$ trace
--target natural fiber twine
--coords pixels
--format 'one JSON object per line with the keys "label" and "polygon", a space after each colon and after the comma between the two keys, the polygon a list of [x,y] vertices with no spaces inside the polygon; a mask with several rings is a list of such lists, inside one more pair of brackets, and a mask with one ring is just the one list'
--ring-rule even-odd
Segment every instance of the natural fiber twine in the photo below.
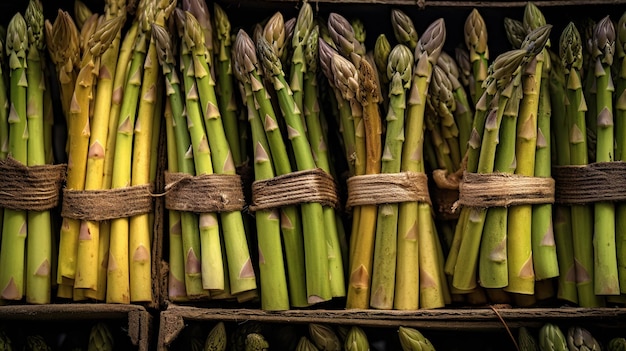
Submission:
{"label": "natural fiber twine", "polygon": [[460,211],[456,211],[455,205],[459,198],[459,187],[461,180],[462,174],[461,170],[450,175],[446,170],[441,169],[439,170],[434,170],[432,176],[435,186],[431,190],[431,196],[437,219],[446,220],[454,220],[459,218]]}
{"label": "natural fiber twine", "polygon": [[35,211],[44,211],[52,209],[58,205],[60,192],[66,171],[66,165],[62,164],[56,165],[26,166],[14,159],[10,157],[5,160],[0,160],[0,207],[14,210]]}
{"label": "natural fiber twine", "polygon": [[622,201],[626,200],[626,162],[617,161],[615,162],[600,162],[582,166],[559,166],[553,168],[553,176],[556,182],[556,202],[561,204],[578,205],[587,204],[597,202],[605,202]]}
{"label": "natural fiber twine", "polygon": [[487,208],[492,207],[505,207],[519,205],[525,205],[554,203],[555,189],[555,182],[553,178],[533,177],[501,173],[487,173],[485,174],[465,172],[459,187],[460,191],[458,205],[473,207]]}
{"label": "natural fiber twine", "polygon": [[347,207],[407,202],[422,202],[431,203],[428,187],[428,178],[424,173],[410,172],[402,172],[400,173],[386,173],[367,175],[362,175],[350,177],[347,181],[348,191]]}
{"label": "natural fiber twine", "polygon": [[243,194],[241,176],[234,174],[215,174],[194,176],[182,173],[175,173],[165,172],[165,207],[170,210],[199,213],[216,212],[226,212],[241,211],[245,205],[245,199]]}
{"label": "natural fiber twine", "polygon": [[248,210],[255,211],[305,203],[320,203],[325,206],[330,206],[336,209],[339,205],[339,200],[337,192],[337,188],[333,178],[321,169],[317,169],[293,172],[265,180],[259,180],[252,183],[252,200]]}
{"label": "natural fiber twine", "polygon": [[143,214],[150,213],[153,208],[153,204],[152,185],[147,184],[121,188],[101,190],[84,190],[84,191],[65,189],[63,191],[62,217],[81,220],[98,221],[130,217]]}

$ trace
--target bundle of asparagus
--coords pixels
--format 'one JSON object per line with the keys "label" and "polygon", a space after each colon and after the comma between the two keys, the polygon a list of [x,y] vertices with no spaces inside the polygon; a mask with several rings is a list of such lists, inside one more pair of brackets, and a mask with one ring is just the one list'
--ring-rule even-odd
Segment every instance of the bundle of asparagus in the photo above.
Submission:
{"label": "bundle of asparagus", "polygon": [[[487,77],[482,85],[484,92],[476,104],[472,135],[469,140],[466,171],[482,173],[498,172],[540,177],[549,177],[550,159],[549,144],[549,112],[550,104],[546,80],[542,83],[541,75],[544,59],[549,54],[542,50],[548,38],[550,26],[542,26],[546,20],[532,21],[539,16],[526,15],[526,37],[520,44],[521,50],[507,52],[496,59],[489,68]],[[447,273],[453,276],[452,284],[456,289],[469,291],[476,287],[476,268],[480,267],[478,280],[484,288],[503,288],[507,291],[534,295],[534,272],[553,269],[541,279],[557,276],[556,254],[551,233],[551,207],[547,205],[521,206],[462,209],[459,221],[446,266]],[[471,57],[478,47],[483,47],[479,51],[486,52],[486,37],[479,40],[479,33],[483,33],[477,12],[473,12],[466,23],[472,24],[466,34]],[[531,242],[535,242],[534,256],[530,256]],[[475,75],[480,79],[480,69],[475,69]],[[476,67],[483,58],[475,57]],[[537,167],[535,167],[535,150],[537,150]],[[534,8],[529,4],[525,13]],[[543,86],[544,94],[539,95]]]}
{"label": "bundle of asparagus", "polygon": [[[45,56],[44,21],[42,5],[39,1],[30,1],[24,15],[17,13],[13,17],[1,42],[3,51],[2,56],[0,83],[0,98],[3,102],[0,111],[0,160],[4,160],[9,156],[13,161],[25,166],[39,166],[52,163],[52,131],[50,119],[53,119],[51,94],[45,78]],[[20,300],[25,296],[27,302],[38,304],[49,303],[51,298],[52,273],[53,225],[50,210],[19,210],[7,208],[1,211],[2,239],[0,254],[0,263],[3,268],[0,273],[0,298],[6,300]],[[8,66],[3,60],[8,57]]]}
{"label": "bundle of asparagus", "polygon": [[[167,29],[161,24],[154,24],[152,37],[158,48],[158,59],[162,66],[166,82],[166,93],[168,97],[167,115],[169,170],[196,176],[215,174],[235,175],[235,166],[219,110],[214,81],[211,75],[209,53],[200,21],[189,11],[176,9],[175,14],[177,33]],[[212,212],[203,212],[198,215],[188,212],[170,212],[170,240],[174,244],[170,249],[170,285],[169,294],[172,299],[204,297],[210,295],[214,297],[235,297],[241,300],[248,300],[256,295],[256,281],[248,246],[241,210],[216,213]],[[190,9],[202,9],[201,5],[188,3]],[[180,66],[176,67],[176,55],[180,55]],[[177,70],[182,74],[182,85],[178,75]],[[206,21],[207,17],[198,16]],[[204,28],[211,24],[204,23]],[[227,74],[222,70],[219,74]]]}

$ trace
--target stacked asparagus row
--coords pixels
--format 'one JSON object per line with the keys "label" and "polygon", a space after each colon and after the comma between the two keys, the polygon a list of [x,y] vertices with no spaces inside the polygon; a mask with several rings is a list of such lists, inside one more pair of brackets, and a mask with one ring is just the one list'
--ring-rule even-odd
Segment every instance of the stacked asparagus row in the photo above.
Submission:
{"label": "stacked asparagus row", "polygon": [[[46,148],[50,146],[52,136],[50,124],[51,100],[46,84],[44,69],[45,65],[45,47],[43,10],[40,1],[30,1],[24,15],[17,13],[12,19],[2,40],[2,75],[0,79],[0,96],[2,100],[0,112],[0,142],[1,148],[0,159],[12,158],[25,166],[39,166],[52,162],[51,151],[46,152]],[[53,236],[50,211],[24,211],[4,209],[2,216],[2,240],[0,252],[0,263],[3,268],[0,274],[1,289],[0,298],[4,300],[20,300],[25,296],[28,303],[42,304],[50,302]],[[5,64],[4,58],[8,58],[8,65]]]}

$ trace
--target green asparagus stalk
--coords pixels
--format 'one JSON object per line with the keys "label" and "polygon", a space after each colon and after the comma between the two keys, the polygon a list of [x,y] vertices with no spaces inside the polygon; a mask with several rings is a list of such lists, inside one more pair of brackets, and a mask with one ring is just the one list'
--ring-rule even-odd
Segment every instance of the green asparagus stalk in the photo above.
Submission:
{"label": "green asparagus stalk", "polygon": [[464,30],[465,40],[466,46],[469,51],[469,58],[472,65],[472,72],[474,83],[474,90],[472,93],[472,101],[477,104],[484,91],[483,82],[487,77],[488,63],[489,57],[487,31],[486,23],[478,11],[474,9],[467,18],[465,23]]}
{"label": "green asparagus stalk", "polygon": [[[203,41],[203,34],[195,18],[188,11],[185,23],[185,33],[183,42],[183,56],[185,53],[185,46],[192,50],[193,57],[191,62],[185,64],[185,84],[187,92],[187,112],[189,118],[190,114],[189,100],[192,92],[187,86],[188,76],[191,84],[194,77],[204,117],[204,123],[210,151],[210,155],[215,173],[220,174],[235,174],[235,167],[220,115],[213,82],[210,77],[208,66],[203,59],[207,54]],[[228,263],[231,293],[235,294],[246,291],[256,289],[255,279],[243,223],[243,218],[240,211],[219,213],[223,228],[225,245]],[[183,57],[183,63],[187,60]]]}
{"label": "green asparagus stalk", "polygon": [[[307,70],[304,54],[304,50],[307,38],[313,27],[313,11],[311,6],[308,2],[304,2],[298,13],[293,33],[291,44],[292,50],[291,63],[289,77],[289,86],[293,94],[293,98],[295,102],[296,106],[302,117],[303,105],[303,100],[304,74]],[[279,57],[281,56],[277,53]]]}
{"label": "green asparagus stalk", "polygon": [[[139,101],[134,131],[131,176],[131,186],[143,185],[151,183],[151,164],[156,152],[152,147],[154,143],[153,138],[158,139],[159,133],[157,128],[160,127],[160,117],[155,119],[155,111],[160,111],[162,108],[158,94],[160,90],[158,87],[160,74],[155,40],[149,31],[146,40],[147,49],[145,61],[143,65],[143,74]],[[149,214],[142,214],[131,217],[129,223],[129,258],[130,298],[131,302],[148,302],[152,300],[151,274],[151,249],[152,227]],[[162,0],[157,3],[156,14],[153,20],[155,24],[165,24],[175,5],[175,1]],[[148,29],[151,30],[151,23],[148,23]]]}
{"label": "green asparagus stalk", "polygon": [[344,98],[340,89],[336,86],[331,66],[332,66],[333,55],[338,54],[325,40],[320,38],[319,43],[319,61],[322,71],[328,80],[328,82],[334,93],[337,101],[340,118],[340,127],[347,161],[350,174],[355,174],[355,135],[353,118],[349,101]]}
{"label": "green asparagus stalk", "polygon": [[[533,176],[535,171],[535,156],[537,144],[537,117],[541,84],[541,74],[546,51],[540,53],[529,63],[522,80],[523,98],[521,102],[517,123],[515,152],[516,164],[515,174]],[[531,239],[532,205],[521,205],[510,207],[508,215],[508,233],[507,250],[509,266],[509,283],[505,291],[523,294],[533,294],[535,276],[532,264],[532,246]]]}
{"label": "green asparagus stalk", "polygon": [[[572,165],[586,165],[588,162],[587,132],[585,116],[587,106],[582,87],[580,71],[582,67],[582,44],[580,35],[574,24],[570,22],[563,32],[560,38],[560,55],[565,69],[566,91],[567,102],[566,107],[569,125],[570,160]],[[593,250],[593,214],[589,206],[579,205],[571,205],[572,237],[575,267],[575,278],[577,286],[578,304],[582,307],[588,307],[597,306],[601,303],[594,293]],[[571,270],[562,273],[568,274]]]}
{"label": "green asparagus stalk", "polygon": [[[45,86],[42,62],[46,58],[43,54],[44,41],[44,22],[42,5],[39,1],[33,0],[29,2],[25,15],[25,20],[28,27],[28,53],[26,59],[26,78],[28,85],[26,93],[27,103],[26,115],[28,136],[27,147],[27,164],[31,166],[42,165],[46,163],[44,145],[44,110],[43,101]],[[26,302],[40,304],[49,303],[50,299],[51,279],[50,281],[52,238],[52,225],[49,211],[28,211],[28,225],[30,233],[27,237],[26,268]]]}
{"label": "green asparagus stalk", "polygon": [[[150,26],[156,15],[156,4],[148,3],[140,14],[139,31],[133,48],[133,52],[128,74],[124,96],[122,101],[116,139],[111,188],[119,188],[131,186],[132,151],[134,127],[137,114],[138,105],[144,71],[143,67],[149,46]],[[130,303],[129,245],[128,238],[130,233],[128,217],[111,220],[109,262],[107,276],[107,292],[106,300],[110,303]]]}
{"label": "green asparagus stalk", "polygon": [[[291,167],[284,142],[278,128],[278,122],[265,88],[263,84],[263,79],[260,74],[260,68],[254,44],[250,38],[244,31],[240,30],[237,35],[234,53],[239,66],[244,68],[243,75],[249,77],[251,86],[255,100],[258,105],[265,132],[269,145],[276,174],[283,175],[291,172]],[[307,290],[305,278],[304,249],[301,221],[296,207],[291,206],[281,209],[281,226],[285,248],[285,256],[287,263],[290,301],[293,307],[303,307],[308,305]]]}
{"label": "green asparagus stalk", "polygon": [[[218,104],[223,122],[226,137],[232,153],[235,165],[240,165],[245,162],[244,151],[241,147],[239,140],[241,132],[238,125],[237,108],[232,74],[231,49],[231,27],[227,15],[216,2],[214,5],[215,23],[215,32],[217,40],[216,55],[216,77],[217,81],[216,88],[216,92],[219,99]],[[211,42],[211,38],[208,38],[205,34],[205,43]],[[203,1],[198,1],[198,3],[206,3]]]}
{"label": "green asparagus stalk", "polygon": [[[170,104],[172,110],[174,134],[176,147],[176,154],[178,162],[177,167],[178,172],[195,175],[195,166],[191,152],[191,141],[187,126],[187,121],[184,115],[184,102],[185,98],[181,90],[181,83],[174,67],[175,59],[175,42],[163,27],[154,24],[152,31],[152,35],[156,40],[159,61],[162,67],[162,71],[165,76],[166,94],[169,98]],[[181,243],[184,260],[184,283],[188,297],[197,297],[206,295],[203,289],[200,258],[200,238],[198,217],[190,212],[180,212]]]}
{"label": "green asparagus stalk", "polygon": [[[595,63],[596,92],[597,124],[596,162],[609,162],[614,161],[613,107],[612,98],[614,88],[611,70],[615,48],[615,29],[608,15],[597,23],[594,33],[592,59]],[[594,208],[594,287],[595,295],[620,295],[615,242],[615,204],[608,202],[597,202]]]}
{"label": "green asparagus stalk", "polygon": [[[400,173],[402,145],[405,138],[404,133],[404,121],[406,105],[406,91],[411,85],[413,56],[409,48],[403,45],[396,45],[390,54],[387,75],[390,81],[390,108],[387,115],[387,128],[381,168],[381,173]],[[393,301],[395,282],[398,218],[398,204],[384,204],[379,207],[378,213],[372,281],[370,304],[373,308],[388,309],[393,308]]]}
{"label": "green asparagus stalk", "polygon": [[[626,12],[620,19],[616,28],[616,51],[618,58],[614,64],[617,68],[617,73],[615,79],[615,132],[617,137],[615,139],[616,144],[615,159],[621,161],[626,160],[626,140],[622,137],[626,131]],[[620,289],[622,294],[626,293],[626,205],[622,204],[617,204],[616,213],[616,244],[618,268],[618,273]]]}
{"label": "green asparagus stalk", "polygon": [[[323,210],[322,205],[318,203],[306,203],[301,205],[302,213],[302,224],[304,241],[307,294],[308,303],[315,303],[329,300],[331,296],[327,260],[319,260],[320,257],[328,257],[324,233]],[[288,135],[295,155],[298,170],[314,169],[316,166],[298,109],[291,95],[289,87],[285,79],[280,61],[264,38],[260,38],[256,45],[260,60],[266,71],[272,75],[273,83],[285,121]]]}
{"label": "green asparagus stalk", "polygon": [[[169,249],[168,264],[169,262],[168,277],[168,298],[172,301],[176,302],[187,297],[185,282],[184,261],[183,257],[182,232],[181,213],[173,210],[168,210],[168,227]],[[173,118],[173,113],[170,99],[166,99],[164,105],[164,113],[166,132],[168,171],[172,173],[178,172],[178,157],[176,148],[175,129]],[[153,26],[153,34],[155,30]]]}
{"label": "green asparagus stalk", "polygon": [[[283,255],[283,250],[281,246],[280,227],[280,214],[278,209],[258,211],[255,215],[257,229],[257,236],[259,252],[259,262],[262,308],[266,310],[284,310],[289,308],[289,299]],[[236,77],[241,83],[242,95],[248,111],[248,119],[251,127],[254,156],[255,180],[262,180],[274,177],[274,173],[269,145],[264,131],[262,121],[256,108],[250,80],[245,74],[245,68],[239,66],[239,60],[234,60],[233,71]]]}
{"label": "green asparagus stalk", "polygon": [[[483,287],[490,288],[502,288],[508,285],[508,263],[506,246],[507,238],[507,223],[508,209],[504,207],[494,207],[488,209],[483,230],[483,238],[480,251],[479,278]],[[508,100],[503,108],[503,117],[499,131],[501,140],[498,144],[495,157],[495,164],[494,171],[511,174],[516,170],[515,158],[515,135],[517,127],[517,117],[519,110],[519,105],[522,98],[522,90],[521,83],[522,71],[526,68],[520,65],[520,71],[515,72],[513,80],[501,95],[500,100],[505,99],[504,95],[508,95]]]}
{"label": "green asparagus stalk", "polygon": [[398,9],[392,9],[391,14],[391,22],[394,35],[398,43],[402,44],[406,46],[414,52],[418,42],[418,34],[413,22],[411,18],[407,14],[402,11]]}
{"label": "green asparagus stalk", "polygon": [[[431,209],[428,203],[408,202],[399,204],[398,235],[398,255],[394,304],[394,308],[401,309],[416,309],[420,307],[428,308],[441,307],[443,303],[440,287],[439,269],[437,269],[434,240],[434,231],[432,227]],[[422,153],[423,139],[424,111],[426,102],[426,96],[433,68],[445,42],[446,33],[443,19],[438,19],[427,28],[418,42],[415,53],[415,65],[413,71],[413,80],[409,97],[405,125],[405,130],[418,132],[406,134],[401,159],[401,171],[425,172]],[[432,260],[425,265],[428,255]]]}
{"label": "green asparagus stalk", "polygon": [[[597,106],[596,107],[597,100],[595,96],[597,90],[597,85],[595,73],[595,61],[592,56],[593,54],[593,40],[596,22],[590,18],[583,21],[582,28],[583,52],[583,62],[584,68],[580,71],[584,74],[582,82],[585,99],[588,105],[588,111],[596,112]],[[587,142],[589,162],[595,162],[596,152],[597,128],[596,113],[586,113],[587,138]]]}
{"label": "green asparagus stalk", "polygon": [[[572,241],[572,225],[571,210],[569,206],[557,205],[554,210],[554,222],[553,226],[559,270],[557,298],[575,303],[578,302],[575,277],[574,252]],[[567,100],[565,82],[566,72],[560,57],[555,53],[550,51],[552,66],[550,77],[550,97],[552,108],[552,128],[555,142],[556,158],[556,165],[561,166],[570,165],[569,124],[567,117],[566,104]]]}
{"label": "green asparagus stalk", "polygon": [[[9,152],[9,129],[8,116],[9,110],[8,87],[4,78],[0,80],[0,159],[5,160]],[[6,34],[4,37],[0,37],[0,60],[4,63],[6,56],[5,57],[6,42]],[[5,72],[8,67],[3,63],[0,67],[0,74],[5,77]],[[4,218],[1,212],[0,214],[0,218]],[[2,223],[0,219],[0,225]]]}
{"label": "green asparagus stalk", "polygon": [[[308,137],[310,141],[312,150],[317,166],[330,175],[332,171],[328,153],[328,142],[322,124],[320,116],[320,107],[318,99],[318,87],[317,74],[318,58],[319,30],[316,25],[309,33],[304,50],[305,65],[307,69],[304,75],[304,92],[303,109]],[[345,296],[345,282],[343,266],[343,260],[337,228],[344,225],[338,222],[333,208],[326,206],[323,210],[326,241],[328,250],[329,269],[332,297],[338,297]]]}

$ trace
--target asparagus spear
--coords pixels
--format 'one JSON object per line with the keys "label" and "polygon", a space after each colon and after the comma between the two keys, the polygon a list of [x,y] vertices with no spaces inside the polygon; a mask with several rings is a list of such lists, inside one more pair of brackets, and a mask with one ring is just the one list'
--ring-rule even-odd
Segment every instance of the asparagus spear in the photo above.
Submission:
{"label": "asparagus spear", "polygon": [[[616,51],[619,59],[614,63],[618,70],[615,79],[615,122],[616,142],[615,159],[623,161],[626,160],[626,140],[622,137],[626,132],[626,13],[621,16],[616,28]],[[621,294],[626,293],[626,205],[622,204],[618,204],[616,210],[616,244],[618,268],[618,274]]]}
{"label": "asparagus spear", "polygon": [[361,328],[356,326],[352,326],[349,330],[346,336],[344,344],[344,351],[366,351],[370,349],[369,343],[366,332]]}
{"label": "asparagus spear", "polygon": [[[27,147],[27,165],[32,166],[45,164],[44,138],[43,99],[45,86],[42,62],[45,57],[42,52],[44,45],[43,39],[44,22],[42,5],[39,1],[31,0],[25,12],[25,20],[28,27],[28,53],[26,59],[26,77],[28,84],[26,93],[27,103],[26,115],[28,136]],[[27,237],[26,292],[26,302],[39,304],[49,303],[51,284],[50,278],[51,264],[52,234],[50,211],[44,211],[38,212],[28,211],[28,225],[30,233]]]}
{"label": "asparagus spear", "polygon": [[[554,233],[559,270],[557,298],[576,303],[578,301],[575,278],[574,253],[572,242],[572,225],[571,210],[569,206],[557,205],[554,210]],[[569,124],[567,117],[566,104],[567,100],[565,82],[566,72],[560,56],[550,50],[550,59],[552,63],[552,70],[550,76],[550,97],[552,108],[552,128],[555,141],[554,144],[556,152],[556,165],[563,166],[570,165]]]}
{"label": "asparagus spear", "polygon": [[[237,114],[237,107],[233,82],[231,56],[231,38],[230,23],[226,14],[217,3],[214,4],[215,22],[215,29],[218,47],[216,51],[217,60],[216,64],[217,70],[216,78],[217,78],[216,92],[219,99],[218,104],[222,118],[227,139],[232,152],[235,165],[240,165],[245,162],[244,149],[238,141],[242,132],[239,128]],[[205,35],[205,44],[211,42],[211,38]],[[198,3],[204,3],[202,0]]]}
{"label": "asparagus spear", "polygon": [[[284,266],[280,235],[280,215],[278,209],[259,211],[255,214],[259,253],[259,262],[262,308],[266,310],[280,310],[289,308],[289,298],[287,286],[287,277]],[[270,150],[259,113],[255,106],[255,102],[250,79],[245,73],[245,67],[240,66],[240,60],[234,59],[233,72],[240,82],[242,93],[248,112],[248,119],[251,128],[254,156],[255,180],[262,180],[274,177]]]}
{"label": "asparagus spear", "polygon": [[[516,134],[516,145],[515,149],[516,165],[515,174],[530,176],[534,175],[535,169],[535,157],[537,142],[537,117],[541,79],[540,78],[545,55],[541,52],[529,65],[522,80],[523,94],[518,120]],[[528,205],[512,206],[508,214],[508,233],[507,250],[509,266],[509,282],[506,291],[523,294],[533,294],[535,277],[532,264],[531,228],[532,220],[532,206]]]}
{"label": "asparagus spear", "polygon": [[352,18],[350,21],[350,25],[351,25],[355,33],[355,37],[358,42],[363,46],[365,45],[366,36],[366,32],[365,25],[359,18]]}
{"label": "asparagus spear", "polygon": [[427,351],[434,351],[435,349],[431,342],[420,332],[414,328],[404,327],[400,326],[398,331],[400,342],[403,350],[408,351],[418,350]]}
{"label": "asparagus spear", "polygon": [[[584,165],[588,163],[585,113],[587,109],[586,101],[583,93],[580,72],[583,63],[582,58],[582,44],[580,35],[574,24],[570,22],[563,32],[560,38],[560,55],[565,68],[566,92],[567,101],[566,108],[569,124],[570,159],[572,165]],[[571,205],[572,237],[575,267],[574,271],[576,280],[579,305],[583,307],[597,306],[601,303],[594,293],[593,251],[592,247],[593,225],[593,215],[589,206],[579,205]],[[566,274],[570,274],[571,268]]]}
{"label": "asparagus spear", "polygon": [[[306,203],[301,205],[305,256],[305,261],[307,288],[307,299],[310,304],[329,300],[331,296],[327,260],[319,260],[320,257],[328,257],[326,244],[323,232],[323,212],[322,205],[318,203]],[[261,63],[267,72],[271,74],[273,82],[285,120],[288,135],[295,155],[298,170],[304,170],[316,168],[307,138],[295,102],[291,96],[289,87],[285,80],[280,61],[269,44],[263,37],[257,43],[257,49]]]}
{"label": "asparagus spear", "polygon": [[[217,99],[206,62],[202,58],[207,55],[206,48],[203,43],[203,35],[195,18],[188,11],[185,22],[185,33],[183,43],[183,56],[187,45],[187,50],[192,50],[192,61],[188,62],[183,58],[185,65],[185,84],[189,103],[190,91],[187,87],[188,76],[192,80],[195,76],[195,82],[204,117],[204,123],[214,170],[217,174],[235,174],[235,167],[220,115],[217,105]],[[230,275],[230,282],[231,292],[235,294],[256,288],[252,266],[243,224],[243,218],[240,211],[219,213],[223,228],[226,253]],[[188,104],[187,109],[188,117],[190,114],[190,109]],[[188,82],[193,84],[193,80]]]}
{"label": "asparagus spear", "polygon": [[[185,284],[184,259],[183,254],[181,213],[173,210],[168,210],[168,232],[169,246],[168,269],[168,299],[174,302],[186,299],[187,295]],[[172,107],[170,99],[166,99],[164,105],[164,113],[166,132],[168,171],[172,173],[178,172],[178,157],[176,148],[175,131]],[[154,26],[152,30],[153,36],[157,36],[160,26],[157,30]]]}
{"label": "asparagus spear", "polygon": [[[615,29],[608,15],[597,23],[594,33],[593,42],[593,54],[592,59],[595,63],[596,92],[597,124],[596,162],[609,162],[614,161],[613,108],[612,97],[614,89],[611,68],[615,47]],[[615,243],[615,207],[613,203],[607,202],[597,202],[594,208],[594,288],[596,295],[619,295],[620,291]]]}
{"label": "asparagus spear", "polygon": [[[426,244],[431,244],[434,235],[429,203],[405,202],[399,205],[398,234],[398,255],[394,307],[398,309],[416,309],[420,306],[425,307],[437,307],[443,305],[443,299],[440,293],[440,286],[439,271],[425,265],[423,259],[430,254],[434,259],[434,245],[429,248]],[[439,19],[429,25],[416,46],[415,57],[415,65],[413,71],[413,81],[408,101],[408,108],[405,124],[405,130],[413,132],[406,134],[401,157],[401,171],[424,172],[423,156],[420,151],[423,141],[424,112],[428,88],[433,68],[445,42],[446,33],[443,19]]]}
{"label": "asparagus spear", "polygon": [[333,56],[338,53],[324,40],[320,38],[319,41],[319,61],[322,71],[328,80],[328,82],[334,93],[337,101],[340,118],[340,127],[347,161],[350,174],[355,174],[355,164],[354,160],[355,156],[355,137],[353,117],[351,112],[350,102],[343,97],[341,91],[335,84],[332,69],[332,64]]}
{"label": "asparagus spear", "polygon": [[[317,78],[319,30],[316,25],[310,32],[304,48],[305,65],[307,69],[304,75],[304,92],[303,111],[305,119],[307,132],[317,166],[330,175],[332,171],[327,148],[328,142],[323,130],[318,99],[318,83]],[[333,207],[323,207],[326,242],[328,247],[329,269],[331,284],[331,292],[334,297],[345,296],[345,282],[343,266],[343,257],[341,252],[339,235],[337,231],[338,226],[343,226],[336,216]]]}
{"label": "asparagus spear", "polygon": [[484,91],[483,82],[487,77],[489,54],[487,43],[487,28],[483,18],[477,10],[473,9],[469,16],[467,17],[464,28],[465,41],[467,49],[469,50],[469,58],[472,65],[472,72],[474,83],[474,89],[472,93],[472,101],[477,104]]}
{"label": "asparagus spear", "polygon": [[[403,45],[398,45],[390,52],[387,73],[390,83],[390,108],[387,115],[387,127],[381,169],[381,173],[400,173],[402,144],[405,138],[404,133],[404,126],[406,91],[411,86],[413,56],[409,48]],[[375,308],[388,309],[393,308],[393,301],[395,282],[398,218],[398,204],[384,204],[379,207],[377,223],[372,282],[370,305]]]}
{"label": "asparagus spear", "polygon": [[89,8],[85,3],[79,0],[75,0],[73,9],[74,11],[74,18],[76,19],[76,23],[79,29],[81,29],[86,21],[93,15],[92,11]]}
{"label": "asparagus spear", "polygon": [[[559,275],[552,221],[552,204],[542,204],[533,206],[532,213],[532,225],[531,234],[533,258],[533,266],[537,280],[541,280],[554,277]],[[541,76],[537,123],[537,145],[535,160],[535,177],[549,177],[551,173],[551,149],[550,117],[552,113],[551,109],[549,79],[552,68],[552,64],[549,49],[550,43],[548,39],[542,54],[544,61]],[[523,24],[526,31],[531,31],[545,25],[546,21],[541,11],[534,4],[530,3],[525,8]]]}
{"label": "asparagus spear", "polygon": [[[154,24],[151,35],[155,38],[158,52],[158,58],[165,76],[166,92],[172,110],[173,124],[173,135],[175,139],[177,161],[177,171],[187,174],[195,174],[194,161],[189,150],[191,150],[191,143],[184,111],[184,98],[174,64],[175,60],[175,42],[166,30],[160,26]],[[184,257],[184,282],[186,293],[189,297],[196,297],[206,295],[203,289],[200,259],[200,239],[198,217],[190,212],[180,212],[180,224],[182,253]]]}
{"label": "asparagus spear", "polygon": [[[304,49],[307,38],[313,26],[313,14],[311,5],[305,1],[299,11],[296,21],[291,42],[292,52],[289,79],[289,86],[293,94],[293,98],[297,108],[303,118],[302,112],[303,110],[303,100],[304,74],[307,70],[304,54]],[[276,54],[280,57],[280,54]],[[303,121],[304,126],[306,126]]]}
{"label": "asparagus spear", "polygon": [[[244,68],[244,75],[249,77],[254,97],[259,109],[259,114],[262,119],[265,132],[270,148],[276,174],[280,175],[290,173],[291,169],[285,146],[279,129],[275,114],[263,83],[263,79],[260,74],[260,68],[254,44],[245,31],[239,30],[235,44],[235,59],[240,67]],[[290,206],[281,209],[281,226],[285,248],[288,275],[289,289],[291,305],[297,307],[307,306],[308,304],[305,276],[304,251],[301,222],[296,207]]]}
{"label": "asparagus spear", "polygon": [[[116,34],[110,46],[102,55],[96,84],[97,88],[94,100],[94,113],[90,124],[91,134],[89,138],[89,144],[85,185],[85,190],[98,190],[103,188],[104,176],[104,164],[106,152],[106,146],[111,105],[113,76],[116,69],[121,37],[121,28]],[[100,223],[93,221],[83,221],[81,225],[82,235],[79,235],[77,254],[77,278],[74,285],[78,288],[97,290],[100,271],[99,267],[101,258],[99,257],[100,235]],[[104,18],[108,20],[121,16],[125,17],[125,1],[118,3],[109,2],[108,9]],[[98,41],[101,39],[94,36],[93,41]]]}
{"label": "asparagus spear", "polygon": [[[116,139],[111,188],[120,188],[129,186],[131,182],[132,150],[134,129],[143,75],[143,67],[149,46],[150,26],[156,15],[156,4],[149,2],[141,6],[143,10],[140,14],[139,31],[134,46],[126,84],[125,93],[122,101]],[[110,303],[126,303],[130,302],[129,244],[128,240],[129,230],[129,218],[120,218],[111,220],[109,262],[107,276],[107,292],[106,300]]]}

